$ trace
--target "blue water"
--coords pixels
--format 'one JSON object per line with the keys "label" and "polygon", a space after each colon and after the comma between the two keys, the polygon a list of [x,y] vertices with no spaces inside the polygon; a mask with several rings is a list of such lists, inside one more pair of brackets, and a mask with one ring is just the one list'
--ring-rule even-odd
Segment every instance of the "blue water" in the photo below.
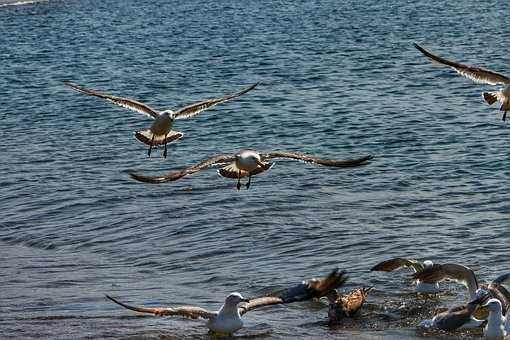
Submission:
{"label": "blue water", "polygon": [[[421,319],[466,300],[465,288],[444,283],[445,292],[436,299],[417,298],[407,273],[372,273],[368,269],[379,261],[397,256],[470,265],[484,282],[508,270],[509,214],[510,209],[508,140],[510,125],[502,122],[497,108],[486,106],[479,94],[488,87],[475,84],[442,67],[433,65],[411,46],[414,41],[445,57],[486,66],[509,74],[510,24],[506,1],[342,1],[257,2],[68,0],[0,7],[0,109],[2,145],[0,153],[0,335],[4,338],[208,338],[203,321],[138,316],[104,299],[105,292],[135,304],[160,305],[192,304],[217,309],[227,294],[235,290],[252,297],[325,273],[337,265],[350,273],[349,287],[372,285],[376,287],[359,321],[329,329],[326,304],[316,301],[250,312],[238,336],[264,338],[441,339],[479,337],[480,333],[425,334],[416,327]],[[337,159],[373,154],[375,159],[364,167],[338,170],[281,160],[268,173],[255,177],[250,190],[235,191],[235,181],[220,178],[212,168],[169,184],[153,185],[131,181],[128,171],[158,174],[181,168],[218,153],[230,153],[243,148],[300,151]],[[133,132],[148,127],[151,121],[141,115],[72,91],[61,83],[66,79],[110,93],[134,98],[158,109],[177,108],[209,97],[232,92],[259,81],[259,87],[241,98],[174,124],[185,136],[169,146],[169,158],[146,159],[147,147],[134,139]],[[397,315],[396,320],[374,317],[386,312]]]}

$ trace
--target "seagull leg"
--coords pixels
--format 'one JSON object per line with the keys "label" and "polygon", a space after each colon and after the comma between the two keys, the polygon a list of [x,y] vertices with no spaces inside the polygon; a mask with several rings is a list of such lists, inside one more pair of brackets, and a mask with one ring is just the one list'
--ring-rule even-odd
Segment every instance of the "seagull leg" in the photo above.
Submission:
{"label": "seagull leg", "polygon": [[249,178],[249,179],[247,183],[246,184],[246,189],[249,189],[251,182],[251,177],[252,177],[250,173]]}
{"label": "seagull leg", "polygon": [[167,156],[167,142],[166,138],[167,140],[167,135],[165,135],[165,147],[163,155],[164,158],[168,157]]}
{"label": "seagull leg", "polygon": [[148,157],[150,158],[153,145],[154,137],[154,133],[151,140],[151,142],[148,152]]}
{"label": "seagull leg", "polygon": [[241,188],[241,170],[240,172],[239,170],[238,175],[237,190],[240,190]]}
{"label": "seagull leg", "polygon": [[506,121],[507,111],[505,111],[502,118],[503,121]]}

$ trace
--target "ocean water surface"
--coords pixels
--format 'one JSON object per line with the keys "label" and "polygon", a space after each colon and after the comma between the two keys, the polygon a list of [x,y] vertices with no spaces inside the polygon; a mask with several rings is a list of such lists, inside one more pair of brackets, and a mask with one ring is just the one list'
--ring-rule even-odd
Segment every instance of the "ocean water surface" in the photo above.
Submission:
{"label": "ocean water surface", "polygon": [[[307,338],[358,339],[443,339],[478,338],[482,332],[437,333],[420,331],[417,324],[437,311],[467,301],[466,289],[455,284],[443,284],[444,292],[433,299],[415,295],[408,273],[370,273],[369,268],[378,262],[396,256],[469,265],[486,282],[509,269],[509,124],[502,122],[497,108],[486,106],[479,93],[488,87],[475,84],[425,59],[412,45],[414,41],[447,58],[482,65],[509,74],[510,22],[505,1],[331,1],[258,2],[254,1],[158,1],[66,0],[0,7],[0,111],[2,143],[0,154],[0,338],[132,338],[201,339],[209,337],[203,321],[139,316],[104,299],[106,293],[133,304],[158,306],[192,304],[216,310],[232,290],[250,297],[280,289],[339,267],[349,272],[348,288],[368,285],[376,287],[358,321],[330,328],[326,325],[327,306],[319,300],[250,312],[238,337],[281,339]],[[249,190],[235,191],[235,181],[220,178],[212,169],[163,185],[142,184],[129,179],[128,171],[158,174],[181,168],[218,153],[231,153],[243,148],[299,151],[332,158],[348,158],[371,154],[376,157],[366,166],[349,169],[334,169],[281,160],[269,172],[255,177]],[[174,128],[186,135],[169,146],[169,158],[146,158],[147,147],[134,139],[133,132],[150,126],[149,118],[73,91],[62,84],[65,79],[105,92],[137,99],[157,109],[177,108],[207,98],[236,91],[256,81],[261,85],[242,98],[210,109],[191,119],[177,121]]]}

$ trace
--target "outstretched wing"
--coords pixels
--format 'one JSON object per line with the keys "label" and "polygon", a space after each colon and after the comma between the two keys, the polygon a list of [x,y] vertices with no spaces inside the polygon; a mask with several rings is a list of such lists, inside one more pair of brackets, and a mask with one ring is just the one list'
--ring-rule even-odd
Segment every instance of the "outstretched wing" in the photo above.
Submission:
{"label": "outstretched wing", "polygon": [[132,306],[121,302],[107,295],[106,294],[106,298],[123,307],[137,312],[144,313],[148,313],[160,316],[174,316],[176,315],[188,318],[195,319],[199,318],[208,319],[215,316],[218,313],[209,311],[199,307],[188,306],[184,306],[173,308],[165,308],[143,307]]}
{"label": "outstretched wing", "polygon": [[179,171],[169,173],[163,176],[147,176],[131,173],[130,176],[134,179],[141,182],[152,183],[161,183],[173,181],[177,180],[185,176],[192,174],[205,168],[230,162],[234,160],[236,156],[228,155],[220,155],[204,160],[192,166]]}
{"label": "outstretched wing", "polygon": [[503,313],[506,314],[508,313],[508,309],[510,306],[510,292],[502,285],[510,280],[510,273],[506,273],[499,276],[490,283],[487,288],[490,293],[492,297],[497,298],[502,304]]}
{"label": "outstretched wing", "polygon": [[277,304],[283,304],[308,300],[314,298],[319,298],[326,295],[333,290],[343,285],[347,279],[345,272],[335,269],[326,278],[308,280],[290,288],[282,291],[271,296],[267,296],[250,299],[249,303],[240,307],[238,312],[242,315],[249,311],[260,307]]}
{"label": "outstretched wing", "polygon": [[173,114],[174,119],[183,119],[192,117],[201,112],[213,106],[230,100],[240,96],[254,89],[259,83],[256,83],[237,93],[228,95],[222,97],[210,99],[197,103],[190,105],[178,110],[178,111]]}
{"label": "outstretched wing", "polygon": [[64,81],[64,84],[79,92],[84,93],[88,95],[94,96],[102,98],[119,106],[141,113],[147,116],[155,119],[158,115],[158,112],[146,105],[140,102],[126,98],[119,97],[101,93],[91,89],[87,89],[69,81]]}
{"label": "outstretched wing", "polygon": [[431,53],[423,48],[417,44],[413,44],[419,51],[432,60],[438,63],[451,67],[461,75],[472,80],[476,82],[489,84],[493,85],[502,84],[510,84],[510,79],[504,75],[491,70],[475,66],[466,65],[462,64],[442,58]]}
{"label": "outstretched wing", "polygon": [[378,271],[391,272],[398,269],[403,268],[409,268],[415,271],[413,272],[418,272],[422,271],[424,267],[422,263],[415,260],[411,260],[402,258],[395,258],[393,259],[387,260],[379,263],[371,268],[371,271]]}
{"label": "outstretched wing", "polygon": [[478,289],[478,284],[475,273],[469,268],[465,266],[451,263],[444,264],[435,264],[431,266],[426,268],[420,272],[414,274],[413,278],[426,282],[438,282],[449,279],[455,281],[473,289],[473,294],[476,289]]}
{"label": "outstretched wing", "polygon": [[288,158],[311,163],[327,166],[340,167],[353,167],[361,165],[374,157],[370,155],[356,159],[339,160],[329,159],[322,159],[314,157],[313,156],[297,152],[275,151],[270,153],[261,154],[261,158],[265,160],[276,158]]}

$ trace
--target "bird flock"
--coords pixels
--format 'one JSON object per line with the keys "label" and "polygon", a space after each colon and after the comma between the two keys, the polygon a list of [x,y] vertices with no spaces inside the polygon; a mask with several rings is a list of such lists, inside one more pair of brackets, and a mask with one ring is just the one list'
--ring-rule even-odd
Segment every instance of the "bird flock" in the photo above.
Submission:
{"label": "bird flock", "polygon": [[[380,272],[393,272],[405,267],[413,271],[412,278],[415,282],[414,292],[427,296],[440,293],[440,281],[452,281],[466,285],[469,297],[465,304],[437,313],[432,319],[422,320],[418,327],[451,332],[465,328],[482,328],[484,339],[495,340],[510,339],[510,293],[504,286],[510,279],[510,272],[501,274],[488,284],[479,284],[474,271],[464,265],[451,263],[438,264],[428,260],[422,261],[400,258],[391,258],[375,265],[369,270]],[[178,316],[195,319],[207,319],[207,327],[212,333],[231,334],[243,327],[242,315],[252,310],[273,305],[295,303],[313,299],[321,299],[328,304],[327,320],[329,324],[340,324],[346,320],[360,317],[360,311],[375,287],[361,287],[343,293],[339,290],[349,279],[345,271],[334,269],[325,277],[318,279],[309,279],[282,291],[253,298],[247,298],[236,292],[229,294],[218,312],[194,306],[166,307],[167,308],[133,306],[106,295],[109,300],[129,310],[161,316]],[[236,189],[242,189],[241,178],[248,178],[245,184],[246,189],[250,188],[252,177],[271,169],[274,164],[273,160],[279,158],[295,160],[328,167],[346,168],[364,165],[374,157],[367,155],[352,159],[325,159],[294,151],[277,151],[261,152],[249,149],[244,149],[232,154],[218,154],[182,169],[158,176],[150,176],[130,172],[130,178],[140,182],[155,184],[171,182],[211,167],[218,167],[218,174],[225,178],[237,180]],[[64,81],[65,85],[78,92],[103,99],[117,105],[145,115],[154,120],[149,128],[137,131],[134,138],[149,146],[147,157],[151,157],[153,147],[164,146],[163,159],[168,157],[168,144],[181,139],[184,134],[173,129],[175,120],[191,118],[201,112],[221,103],[236,99],[255,89],[260,83],[255,83],[235,93],[201,101],[174,111],[169,109],[162,111],[156,110],[136,100],[107,94],[81,86],[70,81]],[[500,73],[477,66],[465,65],[436,55],[415,43],[415,48],[432,61],[451,68],[461,75],[476,82],[503,86],[498,90],[483,92],[482,97],[490,105],[499,102],[504,122],[510,109],[510,78]]]}

